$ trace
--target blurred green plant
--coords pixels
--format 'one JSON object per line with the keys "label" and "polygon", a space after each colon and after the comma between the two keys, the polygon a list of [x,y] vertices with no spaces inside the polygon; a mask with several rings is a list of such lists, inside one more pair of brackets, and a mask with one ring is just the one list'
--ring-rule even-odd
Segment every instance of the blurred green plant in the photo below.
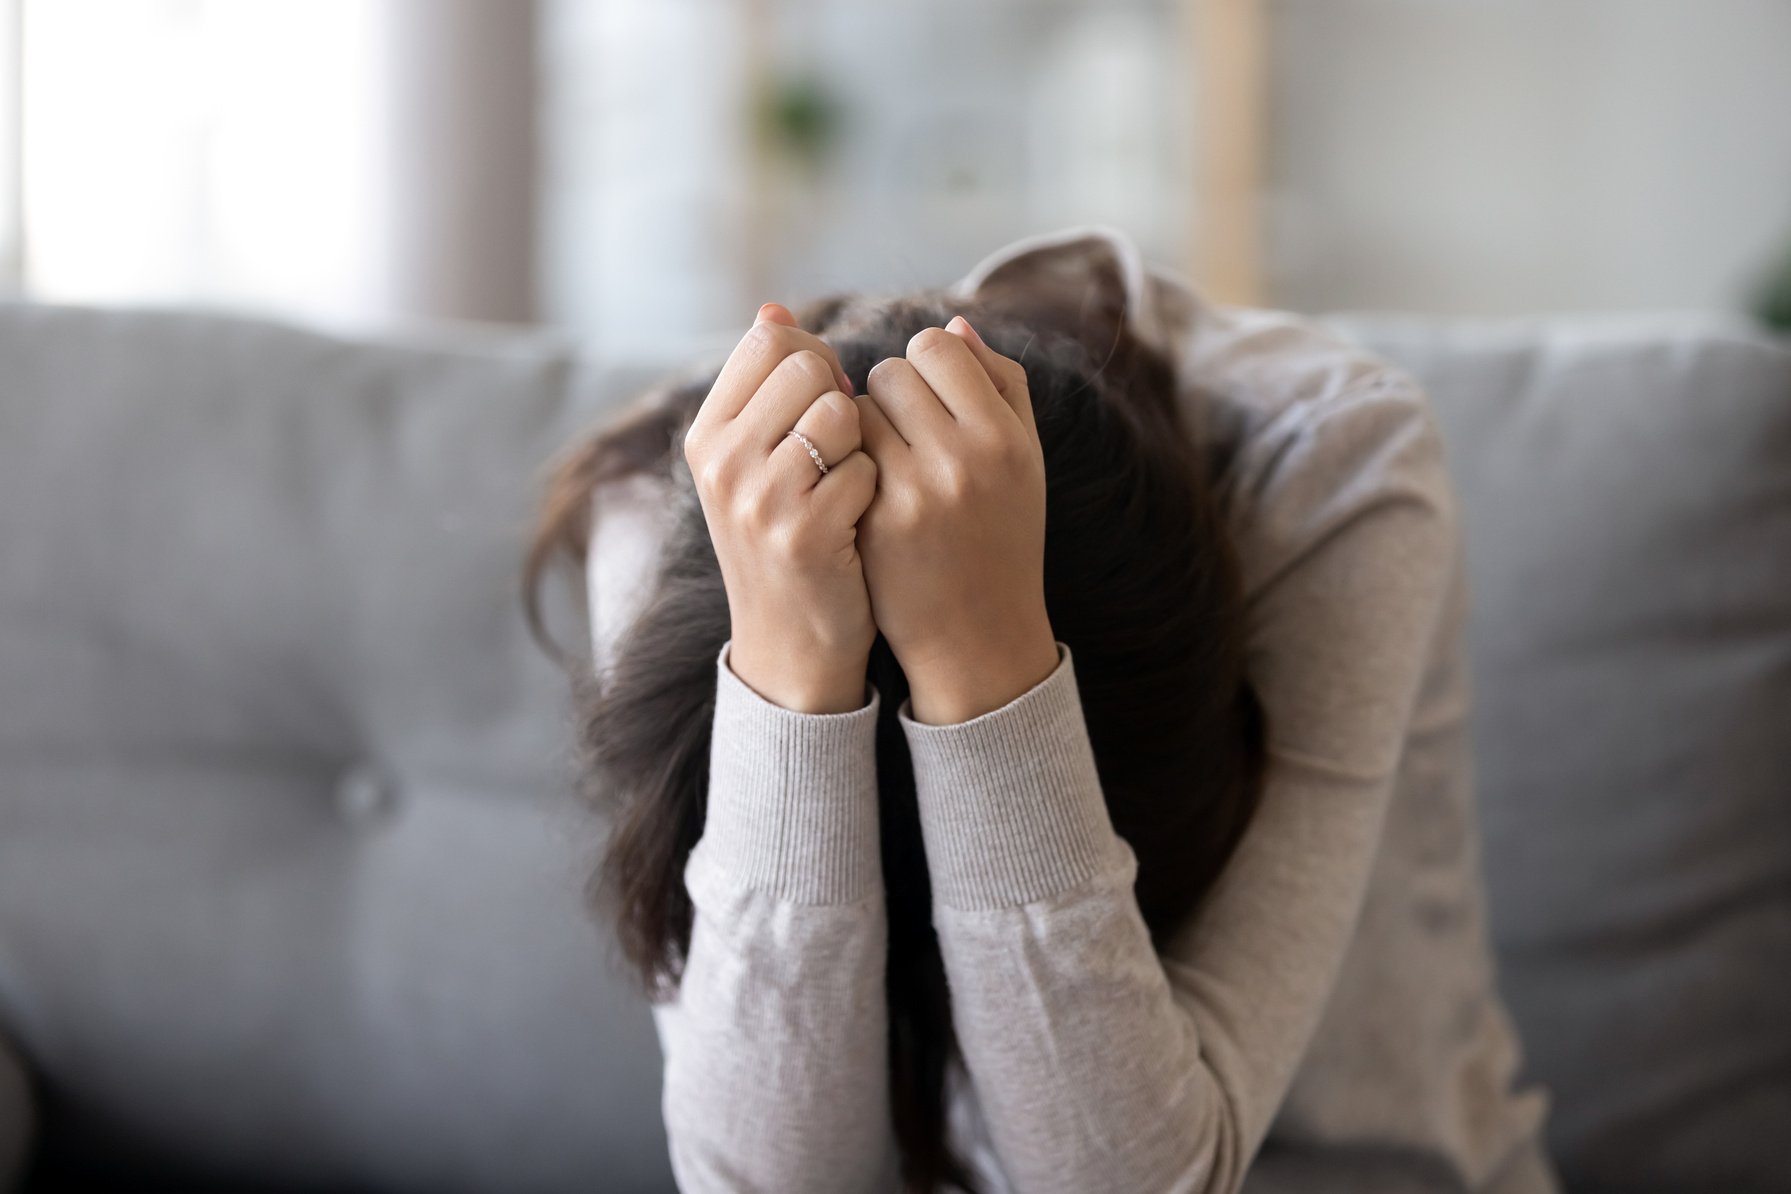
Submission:
{"label": "blurred green plant", "polygon": [[773,150],[782,152],[811,167],[820,165],[831,153],[843,121],[844,108],[817,78],[802,76],[769,78],[762,89],[756,117],[760,142]]}
{"label": "blurred green plant", "polygon": [[1769,274],[1754,303],[1754,314],[1763,323],[1774,330],[1785,333],[1791,333],[1791,244],[1788,244],[1775,271]]}

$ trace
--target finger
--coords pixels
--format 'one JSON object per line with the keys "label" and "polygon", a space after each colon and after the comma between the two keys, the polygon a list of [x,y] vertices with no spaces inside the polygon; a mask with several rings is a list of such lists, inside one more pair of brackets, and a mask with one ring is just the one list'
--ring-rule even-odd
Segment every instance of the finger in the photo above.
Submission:
{"label": "finger", "polygon": [[946,330],[962,337],[973,355],[984,368],[996,390],[1008,404],[1036,434],[1029,388],[1023,366],[1017,362],[996,352],[983,341],[980,335],[961,313],[946,325]]}
{"label": "finger", "polygon": [[786,432],[783,442],[772,452],[770,464],[775,485],[793,492],[811,488],[825,476],[820,466],[826,465],[829,473],[836,464],[861,447],[860,409],[853,399],[838,391],[829,391],[815,400],[797,422],[793,430],[798,431],[813,445],[813,453],[796,436]]}
{"label": "finger", "polygon": [[852,400],[858,405],[860,434],[863,449],[877,461],[880,468],[900,467],[912,450],[874,396],[867,393]]}
{"label": "finger", "polygon": [[808,332],[770,319],[759,319],[742,337],[723,365],[697,416],[698,421],[720,425],[737,418],[753,396],[782,361],[794,352],[805,350],[818,354],[835,374],[834,382],[846,393],[851,394],[850,382],[831,347]]}
{"label": "finger", "polygon": [[836,372],[840,390],[850,397],[854,392],[850,377],[846,374],[834,350],[823,341],[802,328],[793,313],[784,305],[772,301],[761,306],[755,319],[771,322],[794,329],[803,339],[803,346],[822,352]]}
{"label": "finger", "polygon": [[998,415],[1012,412],[994,385],[987,371],[972,353],[965,338],[941,328],[925,328],[909,341],[906,357],[958,422],[973,424],[986,422]]}
{"label": "finger", "polygon": [[905,443],[911,446],[935,442],[954,433],[955,420],[913,364],[905,358],[891,357],[877,363],[867,376],[867,392]]}
{"label": "finger", "polygon": [[856,524],[864,515],[875,495],[879,470],[877,463],[860,449],[851,453],[831,469],[812,489],[805,499],[815,504],[816,514],[840,525]]}
{"label": "finger", "polygon": [[811,350],[801,349],[784,358],[760,387],[734,423],[741,443],[755,445],[763,455],[768,455],[817,399],[836,388],[835,379],[825,360]]}

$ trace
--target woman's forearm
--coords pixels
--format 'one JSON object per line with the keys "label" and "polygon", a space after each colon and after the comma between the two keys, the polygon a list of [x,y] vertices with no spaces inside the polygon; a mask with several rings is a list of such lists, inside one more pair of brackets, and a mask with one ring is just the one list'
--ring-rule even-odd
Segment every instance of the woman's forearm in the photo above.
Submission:
{"label": "woman's forearm", "polygon": [[878,844],[874,744],[879,695],[861,681],[862,708],[839,714],[801,714],[766,701],[731,672],[726,645],[717,661],[718,684],[706,826],[684,872],[696,915],[677,999],[654,1009],[665,1053],[664,1113],[674,1172],[683,1191],[842,1191],[886,1189],[895,1166],[887,1064],[886,960],[887,932]]}
{"label": "woman's forearm", "polygon": [[1067,646],[1051,676],[1006,705],[962,725],[928,726],[906,718],[934,897],[934,920],[951,989],[954,1026],[994,1144],[1016,1190],[1069,1191],[1100,1188],[1191,1194],[1233,1190],[1242,1176],[1245,1146],[1221,1077],[1209,1066],[1199,1032],[1175,1001],[1132,892],[1136,860],[1111,827],[1089,744]]}

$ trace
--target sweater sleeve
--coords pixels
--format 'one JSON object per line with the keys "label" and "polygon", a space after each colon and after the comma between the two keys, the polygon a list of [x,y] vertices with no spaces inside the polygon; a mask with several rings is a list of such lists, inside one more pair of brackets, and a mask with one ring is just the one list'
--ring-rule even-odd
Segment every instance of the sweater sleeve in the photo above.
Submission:
{"label": "sweater sleeve", "polygon": [[[717,654],[708,797],[703,831],[683,874],[695,910],[690,943],[677,992],[652,1008],[663,1056],[662,1109],[674,1178],[686,1193],[893,1191],[898,1163],[888,1098],[885,917],[878,834],[875,739],[881,694],[867,682],[865,706],[850,712],[805,715],[764,699],[728,667],[729,641]],[[606,663],[649,592],[643,582],[657,553],[653,494],[644,503],[614,493],[589,551],[594,651]]]}
{"label": "sweater sleeve", "polygon": [[1436,434],[1423,403],[1380,392],[1361,402],[1342,402],[1316,426],[1264,447],[1265,468],[1247,480],[1263,519],[1242,529],[1262,574],[1251,596],[1251,672],[1270,719],[1270,758],[1261,805],[1238,849],[1198,913],[1156,953],[1133,894],[1136,857],[1111,827],[1080,703],[1071,650],[1061,642],[1058,669],[1011,703],[962,724],[935,726],[913,721],[908,701],[897,710],[911,753],[956,1031],[995,1152],[1017,1191],[1237,1191],[1318,1025],[1358,917],[1410,716],[1453,563],[1454,521]]}
{"label": "sweater sleeve", "polygon": [[878,845],[874,746],[880,694],[867,683],[867,704],[854,712],[804,715],[763,699],[730,670],[725,644],[717,660],[717,692],[706,825],[684,872],[695,913],[689,950],[677,997],[654,1007],[664,1058],[663,1110],[675,1178],[684,1192],[889,1190],[897,1163],[889,1107],[885,992],[886,926]]}

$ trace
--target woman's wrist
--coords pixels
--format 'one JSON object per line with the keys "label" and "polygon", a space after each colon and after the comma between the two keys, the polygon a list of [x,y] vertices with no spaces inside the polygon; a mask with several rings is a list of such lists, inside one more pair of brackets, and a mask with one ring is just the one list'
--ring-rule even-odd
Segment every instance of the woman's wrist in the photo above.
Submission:
{"label": "woman's wrist", "polygon": [[761,644],[755,639],[732,638],[725,662],[733,674],[767,701],[797,713],[820,714],[852,712],[866,707],[868,656],[821,654],[793,649],[786,643]]}
{"label": "woman's wrist", "polygon": [[910,711],[914,721],[930,725],[958,724],[1003,707],[1049,677],[1060,664],[1059,649],[1048,619],[1031,619],[1004,637],[980,636],[955,647],[937,649],[927,659],[902,663],[910,690]]}
{"label": "woman's wrist", "polygon": [[733,888],[749,888],[804,905],[857,902],[880,885],[875,747],[879,701],[873,688],[867,705],[855,711],[813,715],[784,708],[754,690],[727,665],[734,643],[730,639],[717,655],[717,688],[710,746],[710,774],[702,837],[691,860],[700,870],[721,877]]}

